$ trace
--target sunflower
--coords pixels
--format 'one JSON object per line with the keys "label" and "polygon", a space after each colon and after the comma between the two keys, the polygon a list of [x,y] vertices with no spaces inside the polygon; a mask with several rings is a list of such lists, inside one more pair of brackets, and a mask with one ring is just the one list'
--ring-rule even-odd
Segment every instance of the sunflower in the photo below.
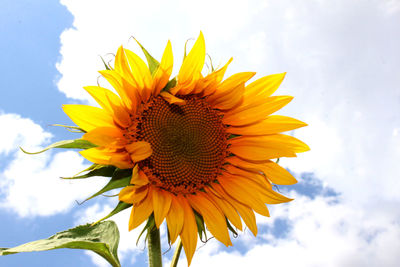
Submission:
{"label": "sunflower", "polygon": [[293,118],[271,114],[282,108],[292,100],[292,96],[272,96],[283,80],[285,73],[266,76],[245,85],[256,73],[252,72],[236,73],[223,81],[223,76],[232,58],[221,68],[203,76],[202,71],[205,61],[205,41],[201,32],[193,47],[184,60],[176,78],[170,80],[173,66],[172,47],[168,41],[160,63],[147,65],[138,55],[121,46],[116,53],[114,68],[99,72],[110,83],[118,94],[99,86],[89,86],[84,88],[99,104],[101,108],[84,105],[63,105],[64,112],[85,132],[83,138],[98,146],[79,152],[88,160],[96,164],[111,165],[121,169],[132,169],[131,183],[120,191],[118,200],[132,204],[129,231],[135,228],[153,215],[157,229],[166,220],[170,240],[173,244],[180,235],[189,265],[196,248],[198,233],[195,215],[200,216],[213,236],[227,246],[232,245],[228,231],[230,223],[239,230],[243,230],[242,220],[253,234],[258,234],[254,211],[265,216],[270,216],[266,204],[276,204],[291,201],[274,190],[274,185],[289,185],[297,182],[291,174],[272,160],[281,157],[295,157],[297,153],[309,150],[308,146],[296,138],[280,133],[307,125]]}

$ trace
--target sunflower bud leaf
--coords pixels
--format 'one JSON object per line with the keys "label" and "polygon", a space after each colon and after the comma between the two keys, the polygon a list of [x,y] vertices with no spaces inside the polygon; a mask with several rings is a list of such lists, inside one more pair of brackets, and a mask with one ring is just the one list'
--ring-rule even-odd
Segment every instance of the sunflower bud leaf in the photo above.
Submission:
{"label": "sunflower bud leaf", "polygon": [[44,251],[62,248],[81,249],[90,250],[100,255],[114,267],[121,267],[118,257],[117,252],[120,235],[116,224],[112,221],[106,221],[95,225],[96,226],[90,226],[90,224],[82,225],[56,234],[46,239],[43,239],[27,243],[21,245],[13,248],[0,248],[0,255],[8,255],[23,252]]}

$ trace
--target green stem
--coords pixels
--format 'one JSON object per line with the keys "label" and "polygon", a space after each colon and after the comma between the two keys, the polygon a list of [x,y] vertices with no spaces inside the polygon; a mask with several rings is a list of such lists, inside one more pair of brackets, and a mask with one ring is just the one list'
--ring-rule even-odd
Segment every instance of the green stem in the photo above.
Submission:
{"label": "green stem", "polygon": [[149,263],[149,267],[162,267],[161,247],[160,240],[160,234],[159,229],[156,228],[158,227],[153,227],[151,230],[149,229],[150,232],[148,236],[148,251]]}
{"label": "green stem", "polygon": [[182,248],[182,243],[181,239],[178,239],[178,243],[170,266],[173,267],[177,267],[178,262]]}

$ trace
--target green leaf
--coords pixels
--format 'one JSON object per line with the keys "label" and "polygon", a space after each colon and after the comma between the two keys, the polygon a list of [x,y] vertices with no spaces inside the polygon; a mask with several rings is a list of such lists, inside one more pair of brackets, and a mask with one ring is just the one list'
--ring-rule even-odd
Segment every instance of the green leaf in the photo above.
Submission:
{"label": "green leaf", "polygon": [[59,141],[54,143],[42,150],[37,152],[28,152],[21,148],[20,148],[24,153],[29,154],[37,154],[42,153],[50,149],[55,148],[65,148],[82,149],[86,149],[96,147],[96,145],[95,145],[90,142],[86,140],[79,139],[76,139],[72,140],[67,140]]}
{"label": "green leaf", "polygon": [[159,66],[160,64],[155,58],[151,56],[149,52],[141,45],[141,43],[133,37],[133,38],[141,48],[143,52],[144,53],[148,63],[151,74],[153,75]]}
{"label": "green leaf", "polygon": [[[113,166],[109,165],[105,166],[103,165],[93,164],[93,165],[77,174],[71,177],[60,177],[63,179],[82,179],[91,177],[95,176],[112,177],[113,173],[114,173],[116,168]],[[81,175],[77,175],[79,174],[86,171],[90,171],[88,173]]]}
{"label": "green leaf", "polygon": [[101,222],[122,211],[132,206],[132,204],[127,203],[120,201],[114,209],[106,216],[91,225],[95,225]]}
{"label": "green leaf", "polygon": [[121,267],[118,257],[117,252],[119,240],[119,232],[116,224],[112,221],[105,221],[94,226],[86,225],[82,225],[56,234],[46,239],[43,239],[31,242],[12,248],[0,248],[0,255],[8,255],[23,252],[44,251],[62,248],[79,249],[83,249],[90,250],[98,254],[108,261],[113,267]]}
{"label": "green leaf", "polygon": [[87,201],[97,196],[113,189],[124,187],[128,185],[129,185],[131,179],[132,171],[131,169],[123,170],[117,169],[114,173],[110,181],[100,190],[82,202],[82,203]]}

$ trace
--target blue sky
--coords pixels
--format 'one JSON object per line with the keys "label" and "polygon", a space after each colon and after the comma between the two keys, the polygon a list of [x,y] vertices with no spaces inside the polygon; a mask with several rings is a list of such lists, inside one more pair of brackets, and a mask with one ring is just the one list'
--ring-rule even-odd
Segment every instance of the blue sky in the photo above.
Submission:
{"label": "blue sky", "polygon": [[[249,3],[244,1],[174,1],[167,3],[161,1],[85,1],[71,0],[13,1],[5,0],[0,11],[0,48],[3,52],[1,65],[0,112],[0,247],[8,247],[49,236],[59,231],[100,218],[113,207],[116,199],[101,198],[79,205],[75,204],[106,183],[101,177],[88,181],[63,182],[57,177],[72,175],[89,164],[74,152],[54,151],[36,156],[23,155],[17,147],[36,150],[54,141],[77,137],[67,131],[48,125],[53,123],[72,124],[60,107],[66,103],[92,103],[81,87],[96,84],[98,77],[97,71],[103,68],[99,55],[109,58],[121,44],[133,50],[139,50],[128,37],[135,36],[159,59],[168,38],[172,42],[175,59],[175,73],[181,61],[184,42],[202,30],[206,38],[207,50],[217,66],[234,57],[228,75],[240,71],[258,71],[257,77],[287,71],[288,75],[277,94],[295,95],[295,100],[278,114],[293,116],[307,122],[310,126],[291,133],[310,144],[311,151],[294,159],[282,159],[281,164],[291,170],[299,180],[297,186],[279,188],[296,201],[271,207],[271,218],[257,217],[261,231],[256,239],[246,230],[233,241],[235,247],[225,248],[213,240],[196,251],[192,266],[218,266],[222,264],[234,266],[265,266],[267,258],[270,266],[398,266],[400,245],[399,179],[400,141],[400,67],[399,38],[400,6],[398,1],[268,1],[256,0]],[[60,250],[48,252],[18,254],[0,258],[0,266],[41,266],[45,264],[57,266],[108,266],[100,257],[73,250]],[[143,242],[136,247],[137,231],[127,232],[128,213],[114,216],[121,233],[120,256],[123,266],[147,266]],[[170,259],[171,252],[164,257],[167,264]],[[182,258],[180,266],[187,266]]]}

